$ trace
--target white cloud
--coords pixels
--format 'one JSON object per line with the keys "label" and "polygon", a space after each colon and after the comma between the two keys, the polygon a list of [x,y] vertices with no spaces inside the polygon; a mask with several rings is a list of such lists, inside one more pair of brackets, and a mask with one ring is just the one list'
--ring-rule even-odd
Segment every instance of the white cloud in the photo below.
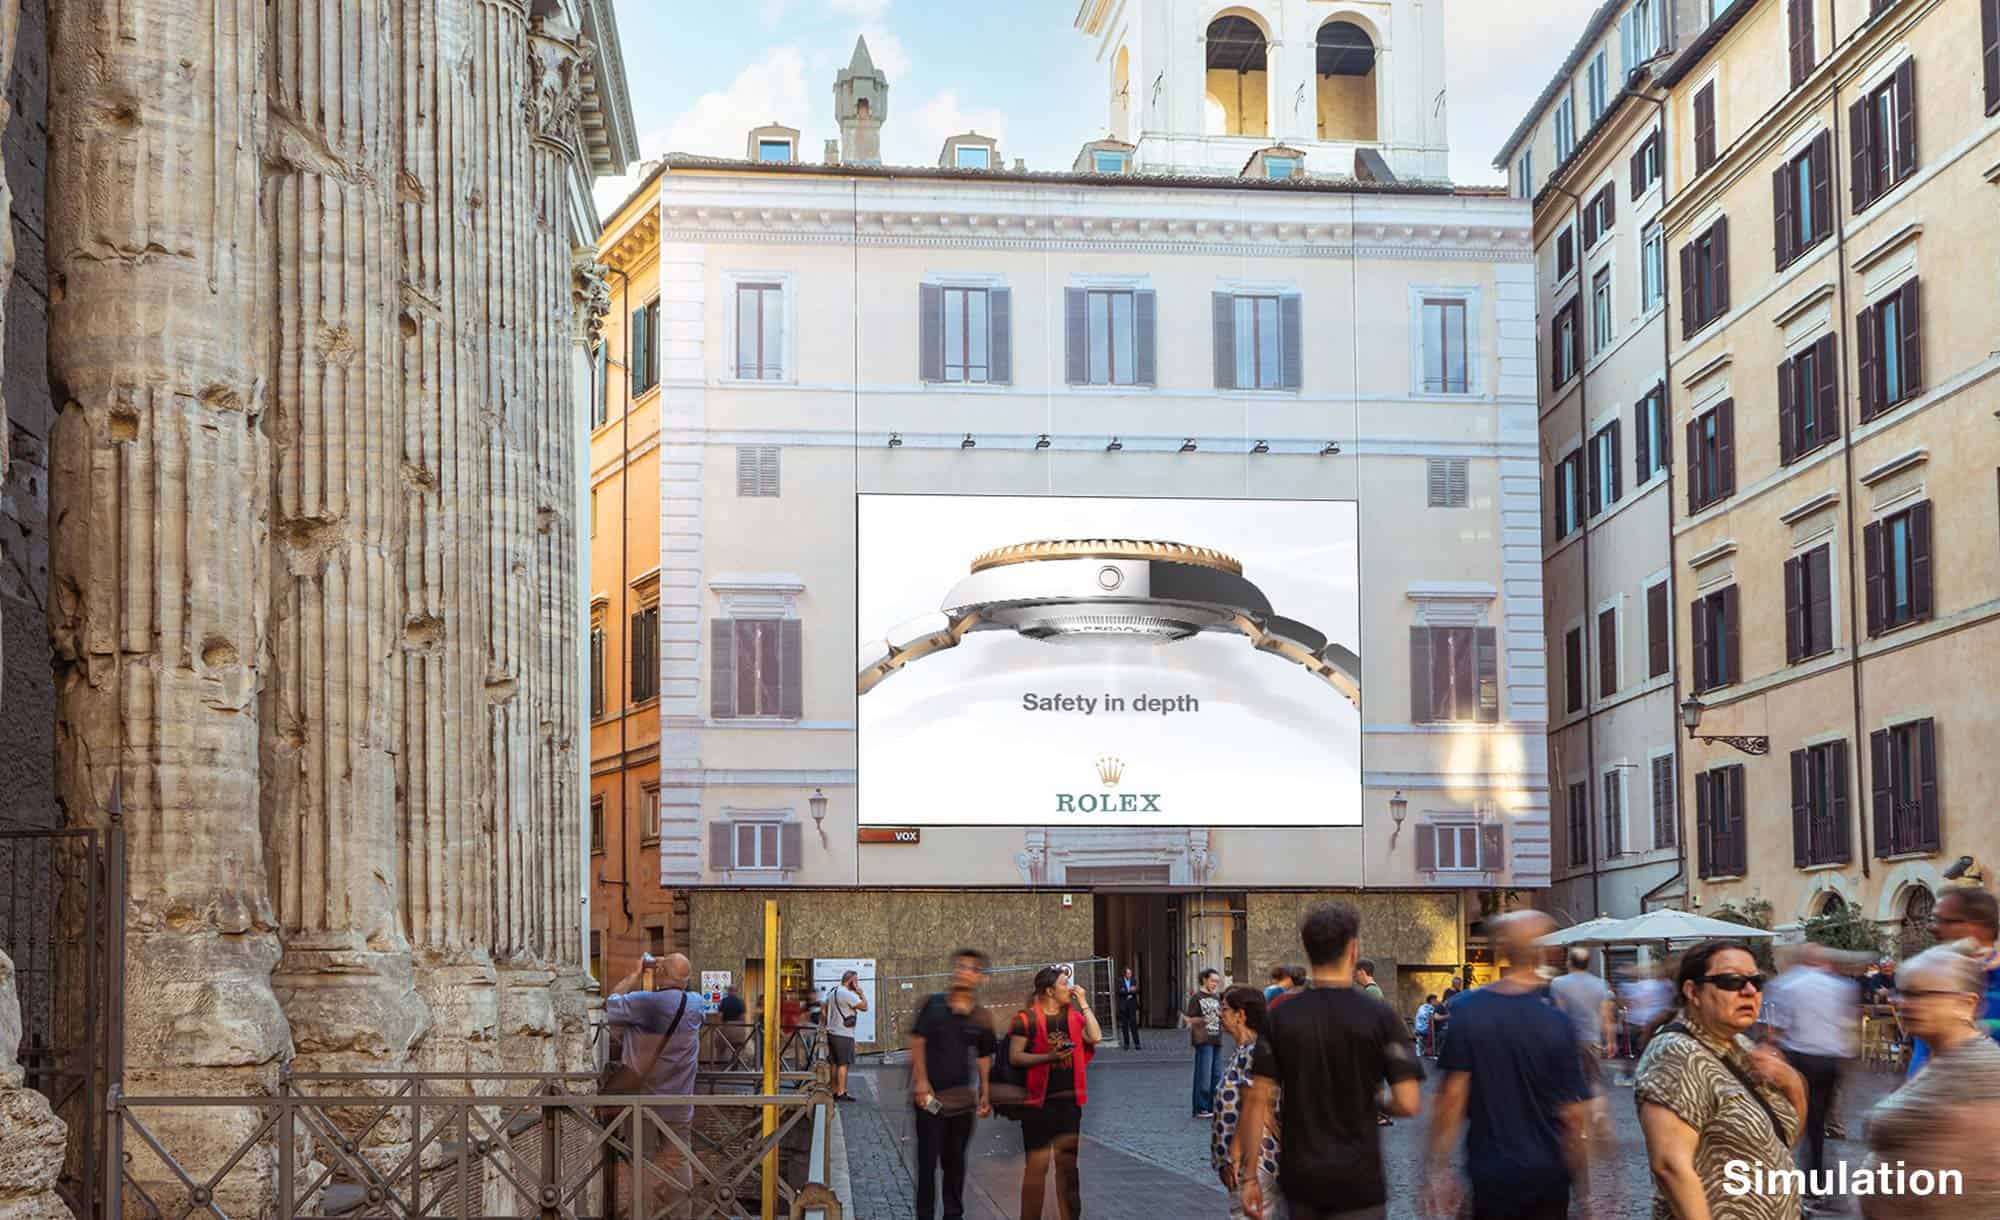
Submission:
{"label": "white cloud", "polygon": [[[807,129],[813,116],[808,101],[804,54],[795,46],[774,47],[740,73],[726,89],[705,93],[671,122],[666,131],[664,147],[644,150],[649,158],[669,151],[736,158],[745,154],[745,139],[750,129],[774,122],[802,129]],[[811,139],[802,137],[802,144],[809,147]]]}
{"label": "white cloud", "polygon": [[888,159],[900,164],[927,165],[935,163],[947,137],[972,131],[998,139],[1002,156],[1007,157],[1005,114],[997,108],[967,109],[961,106],[955,90],[946,89],[936,94],[916,108],[899,127],[894,114],[884,128]]}
{"label": "white cloud", "polygon": [[761,24],[767,28],[775,26],[782,20],[790,0],[760,0],[758,11]]}
{"label": "white cloud", "polygon": [[912,61],[902,40],[881,25],[868,25],[858,33],[866,39],[872,58],[879,69],[889,78],[892,88],[907,77],[912,67]]}
{"label": "white cloud", "polygon": [[846,15],[867,22],[879,21],[890,6],[891,0],[828,0],[828,9],[832,12]]}

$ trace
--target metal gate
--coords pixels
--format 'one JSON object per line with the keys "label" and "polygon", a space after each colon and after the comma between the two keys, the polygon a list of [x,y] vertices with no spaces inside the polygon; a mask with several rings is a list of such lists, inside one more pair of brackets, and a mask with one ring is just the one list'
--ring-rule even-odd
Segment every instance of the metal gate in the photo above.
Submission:
{"label": "metal gate", "polygon": [[122,829],[0,830],[0,946],[14,963],[24,1033],[19,1054],[28,1086],[43,1094],[69,1129],[68,1153],[57,1191],[77,1216],[103,1215],[104,1185],[96,1169],[103,1157],[106,1084],[121,1071],[124,862]]}

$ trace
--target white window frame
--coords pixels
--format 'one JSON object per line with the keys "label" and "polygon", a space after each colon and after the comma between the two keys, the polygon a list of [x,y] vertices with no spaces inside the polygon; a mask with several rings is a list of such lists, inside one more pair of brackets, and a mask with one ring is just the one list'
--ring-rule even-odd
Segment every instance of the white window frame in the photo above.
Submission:
{"label": "white window frame", "polygon": [[[1550,244],[1553,270],[1555,274],[1554,283],[1558,290],[1575,277],[1580,277],[1584,253],[1581,243],[1581,234],[1576,225],[1570,222],[1559,229]],[[1560,252],[1563,237],[1569,235],[1572,254],[1572,264],[1566,272],[1560,267]]]}
{"label": "white window frame", "polygon": [[[795,820],[790,810],[770,811],[727,810],[723,818],[730,826],[731,853],[728,871],[734,873],[779,874],[796,870],[800,862],[783,860],[783,825]],[[756,828],[760,863],[744,864],[741,857],[742,831],[746,828]],[[779,859],[774,863],[761,863],[763,830],[770,829],[775,844],[772,849]]]}
{"label": "white window frame", "polygon": [[1646,785],[1647,792],[1651,849],[1658,850],[1673,848],[1679,841],[1681,832],[1677,806],[1667,809],[1668,821],[1675,826],[1675,842],[1663,843],[1659,841],[1656,831],[1661,812],[1656,801],[1656,794],[1652,781],[1653,768],[1661,760],[1667,760],[1674,785],[1674,795],[1678,797],[1681,784],[1681,775],[1675,762],[1676,752],[1671,746],[1651,750],[1647,756]]}
{"label": "white window frame", "polygon": [[[1482,850],[1481,825],[1475,815],[1434,815],[1425,818],[1424,823],[1435,831],[1438,851],[1434,861],[1434,871],[1438,873],[1479,873],[1496,871],[1497,866],[1489,867],[1479,858]],[[1467,865],[1459,863],[1460,848],[1469,838],[1473,864]],[[1453,862],[1449,867],[1444,862],[1444,849],[1447,832],[1451,835]]]}
{"label": "white window frame", "polygon": [[[1130,168],[1131,154],[1123,150],[1105,149],[1097,149],[1092,152],[1092,171],[1099,174],[1123,174]],[[1108,169],[1103,165],[1107,157],[1116,160],[1116,167]]]}
{"label": "white window frame", "polygon": [[1552,464],[1551,479],[1563,510],[1562,519],[1563,527],[1557,542],[1565,541],[1581,529],[1588,508],[1586,486],[1565,486],[1565,479],[1572,477],[1570,472],[1582,467],[1582,473],[1573,477],[1586,480],[1588,453],[1584,454],[1585,462],[1571,464],[1570,458],[1583,450],[1584,446],[1580,444],[1568,449]]}
{"label": "white window frame", "polygon": [[[1599,857],[1606,860],[1632,853],[1630,836],[1629,793],[1624,772],[1629,765],[1620,760],[1601,768],[1597,782],[1596,803],[1601,821],[1600,827]],[[1605,780],[1609,780],[1617,795],[1618,807],[1613,820],[1609,815],[1614,812],[1604,808]],[[1618,832],[1615,852],[1601,832],[1614,822]]]}
{"label": "white window frame", "polygon": [[1557,104],[1554,113],[1554,129],[1555,159],[1558,166],[1565,163],[1574,150],[1576,139],[1573,98],[1567,93]]}
{"label": "white window frame", "polygon": [[[1669,463],[1662,456],[1669,450],[1660,443],[1662,437],[1670,439],[1671,420],[1662,389],[1657,398],[1651,390],[1638,401],[1651,404],[1647,412],[1648,418],[1642,419],[1634,414],[1634,433],[1629,443],[1635,453],[1641,429],[1645,428],[1649,447],[1648,451],[1652,469],[1634,488],[1646,486],[1664,477]],[[1666,429],[1655,425],[1655,417],[1665,424]]]}
{"label": "white window frame", "polygon": [[1589,124],[1594,125],[1608,107],[1609,94],[1608,89],[1608,49],[1600,48],[1588,65],[1586,71],[1586,95],[1588,119]]}
{"label": "white window frame", "polygon": [[[990,170],[994,168],[994,147],[981,143],[960,143],[953,146],[951,168],[962,170]],[[983,160],[981,164],[969,165],[964,162],[969,154],[975,154]]]}
{"label": "white window frame", "polygon": [[[1611,267],[1605,266],[1593,273],[1591,285],[1592,321],[1591,335],[1592,343],[1591,352],[1593,356],[1601,355],[1612,346],[1616,338],[1615,317],[1615,284]],[[1602,277],[1601,289],[1598,280]]]}
{"label": "white window frame", "polygon": [[[759,137],[756,146],[758,163],[788,163],[796,160],[796,143],[788,137]],[[766,147],[783,148],[784,156],[775,162],[768,160],[764,155]]]}
{"label": "white window frame", "polygon": [[[1482,344],[1481,313],[1483,298],[1481,289],[1475,286],[1449,285],[1411,285],[1406,296],[1410,319],[1410,395],[1418,400],[1455,401],[1483,397],[1486,383]],[[1425,361],[1423,311],[1425,301],[1458,301],[1465,306],[1466,390],[1462,392],[1425,390]]]}
{"label": "white window frame", "polygon": [[[722,351],[724,373],[717,379],[720,384],[739,387],[765,387],[796,384],[796,366],[798,339],[795,273],[788,271],[766,271],[727,269],[722,272],[724,340]],[[782,299],[785,340],[780,362],[780,376],[774,379],[742,378],[738,376],[738,320],[737,290],[741,285],[774,284],[779,288]]]}
{"label": "white window frame", "polygon": [[1641,313],[1644,317],[1664,308],[1666,296],[1666,261],[1663,226],[1656,221],[1644,230],[1641,241]]}

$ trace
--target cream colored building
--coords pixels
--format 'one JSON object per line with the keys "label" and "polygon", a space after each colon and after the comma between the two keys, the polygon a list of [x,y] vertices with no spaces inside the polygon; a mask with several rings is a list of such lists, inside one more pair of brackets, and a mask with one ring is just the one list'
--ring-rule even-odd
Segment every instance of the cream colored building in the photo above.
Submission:
{"label": "cream colored building", "polygon": [[1750,757],[1723,743],[1690,745],[1682,772],[1696,867],[1690,885],[1701,910],[1762,897],[1783,926],[1844,902],[1889,925],[1920,921],[1954,861],[1989,867],[2000,848],[1988,802],[2000,779],[1990,748],[1999,728],[1990,680],[2000,648],[2000,538],[1994,500],[2000,445],[1995,390],[2000,354],[1990,270],[2000,255],[1991,219],[2000,205],[2000,16],[1993,1],[1738,3],[1660,76],[1669,98],[1671,201],[1662,218],[1674,266],[1671,381],[1676,452],[1677,645],[1684,679],[1704,706],[1700,734],[1768,737],[1768,754]]}
{"label": "cream colored building", "polygon": [[[971,132],[946,144],[936,168],[670,156],[605,228],[606,250],[653,223],[659,228],[661,885],[709,887],[871,887],[874,902],[912,904],[911,945],[931,943],[918,887],[993,887],[995,945],[1033,909],[1027,890],[1060,890],[1096,911],[1099,953],[1129,898],[1176,912],[1186,959],[1262,974],[1248,928],[1286,923],[1310,890],[1382,890],[1430,911],[1444,898],[1452,933],[1406,959],[1405,993],[1464,963],[1481,893],[1540,887],[1548,881],[1544,660],[1528,207],[1499,193],[1397,181],[1328,141],[1300,150],[1259,135],[1223,172],[1195,171],[1183,140],[1141,129],[1136,140],[1092,140],[1074,172],[1004,171],[1006,149]],[[889,492],[1359,501],[1361,523],[1362,825],[1295,830],[1241,829],[1243,811],[1217,808],[1213,825],[1175,829],[925,828],[916,842],[859,842],[856,786],[856,496]],[[1272,300],[1282,360],[1244,375],[1216,354],[1219,311],[1240,299]],[[932,290],[974,296],[987,318],[978,359],[937,361],[925,347],[920,304]],[[1078,22],[1119,61],[1130,39],[1198,39],[1202,27],[1178,5],[1153,7],[1129,30],[1087,5]],[[1108,348],[1080,360],[1065,300],[1079,291],[1118,297]],[[1372,70],[1438,79],[1440,44],[1411,36]],[[1464,649],[1464,667],[1411,668],[1433,639]],[[1422,5],[1366,6],[1399,28],[1421,29]],[[1301,21],[1302,5],[1244,6],[1256,21]],[[893,951],[873,943],[819,947],[828,956]],[[1158,11],[1189,22],[1169,37],[1147,25]],[[746,664],[763,665],[766,682],[740,682]],[[1346,7],[1311,6],[1328,23]]]}

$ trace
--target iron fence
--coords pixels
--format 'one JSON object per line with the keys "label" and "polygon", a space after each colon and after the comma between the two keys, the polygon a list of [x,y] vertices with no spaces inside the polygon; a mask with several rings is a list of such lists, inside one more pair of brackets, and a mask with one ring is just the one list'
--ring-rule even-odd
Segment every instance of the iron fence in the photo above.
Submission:
{"label": "iron fence", "polygon": [[761,1214],[762,1165],[775,1154],[777,1216],[840,1220],[840,1205],[827,1185],[831,1094],[815,1074],[783,1073],[776,1095],[606,1096],[593,1074],[284,1073],[274,1095],[262,1097],[130,1097],[110,1089],[107,1215],[152,1220],[376,1220],[463,1220],[531,1216],[552,1220],[732,1220]]}

